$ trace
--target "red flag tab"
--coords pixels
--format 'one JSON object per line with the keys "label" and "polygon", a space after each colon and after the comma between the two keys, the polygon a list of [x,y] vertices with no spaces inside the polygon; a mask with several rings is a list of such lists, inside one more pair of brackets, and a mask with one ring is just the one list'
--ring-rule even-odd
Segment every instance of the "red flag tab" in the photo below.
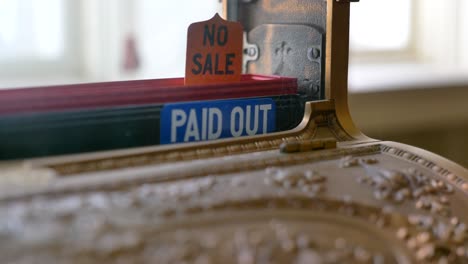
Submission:
{"label": "red flag tab", "polygon": [[194,23],[189,26],[188,31],[185,83],[187,85],[200,84],[237,82],[241,81],[242,57],[243,31],[241,24],[237,22],[226,21],[217,14],[211,19],[206,21]]}

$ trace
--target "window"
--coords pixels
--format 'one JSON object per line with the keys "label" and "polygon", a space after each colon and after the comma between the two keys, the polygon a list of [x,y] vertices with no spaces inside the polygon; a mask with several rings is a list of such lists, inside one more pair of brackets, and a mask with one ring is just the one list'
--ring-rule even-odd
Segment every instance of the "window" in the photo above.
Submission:
{"label": "window", "polygon": [[2,79],[21,78],[24,76],[37,76],[50,73],[64,73],[74,68],[76,61],[75,42],[72,38],[72,33],[77,32],[74,28],[73,14],[71,11],[75,5],[71,0],[2,0],[0,3],[0,76]]}
{"label": "window", "polygon": [[[210,19],[214,13],[222,11],[220,0],[201,0],[197,1],[187,0],[170,1],[128,0],[115,1],[111,0],[0,0],[0,87],[7,88],[18,86],[48,85],[52,84],[150,78],[159,78],[183,76],[185,64],[186,32],[188,25],[194,21]],[[124,62],[130,51],[138,60],[136,67],[128,70]],[[129,43],[134,46],[129,48]]]}
{"label": "window", "polygon": [[0,3],[0,59],[3,61],[10,61],[18,59],[45,60],[55,60],[63,56],[64,50],[65,33],[64,28],[64,2],[60,0],[37,1],[31,0],[5,0]]}
{"label": "window", "polygon": [[468,45],[468,3],[464,0],[439,1],[433,0],[417,1],[413,0],[363,0],[351,6],[350,55],[350,91],[375,91],[379,89],[401,89],[419,87],[442,87],[455,84],[468,83],[468,53],[466,49]]}
{"label": "window", "polygon": [[354,52],[380,52],[404,50],[409,48],[410,44],[410,39],[412,24],[412,16],[413,6],[411,0],[366,0],[352,6],[351,26],[350,39],[350,45]]}

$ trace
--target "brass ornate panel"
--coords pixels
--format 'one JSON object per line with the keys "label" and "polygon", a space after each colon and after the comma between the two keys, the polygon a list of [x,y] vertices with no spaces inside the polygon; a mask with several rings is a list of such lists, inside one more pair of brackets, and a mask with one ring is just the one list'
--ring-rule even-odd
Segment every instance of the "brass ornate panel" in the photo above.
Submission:
{"label": "brass ornate panel", "polygon": [[14,259],[25,261],[32,255],[44,262],[65,262],[122,261],[130,259],[145,261],[168,260],[163,263],[207,259],[213,262],[230,261],[226,256],[234,256],[233,261],[249,257],[259,262],[263,259],[276,259],[280,264],[286,259],[314,259],[329,263],[340,263],[345,260],[355,263],[411,263],[415,260],[426,261],[446,261],[459,263],[466,260],[468,243],[465,224],[468,217],[463,210],[467,205],[468,184],[464,178],[448,167],[439,166],[423,155],[405,150],[398,144],[386,142],[339,146],[335,149],[294,153],[282,153],[278,149],[242,154],[131,168],[126,170],[106,171],[53,177],[41,188],[32,188],[26,191],[3,193],[0,203],[0,225],[1,255],[4,260]]}

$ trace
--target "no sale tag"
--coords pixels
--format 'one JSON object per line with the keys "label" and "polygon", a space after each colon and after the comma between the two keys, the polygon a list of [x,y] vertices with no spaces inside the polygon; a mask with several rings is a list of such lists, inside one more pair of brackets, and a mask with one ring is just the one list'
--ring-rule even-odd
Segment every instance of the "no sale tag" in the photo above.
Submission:
{"label": "no sale tag", "polygon": [[237,22],[226,21],[217,14],[211,19],[206,21],[194,23],[189,26],[188,33],[186,62],[185,83],[186,85],[218,83],[240,82],[242,72],[242,58],[243,30],[241,24]]}

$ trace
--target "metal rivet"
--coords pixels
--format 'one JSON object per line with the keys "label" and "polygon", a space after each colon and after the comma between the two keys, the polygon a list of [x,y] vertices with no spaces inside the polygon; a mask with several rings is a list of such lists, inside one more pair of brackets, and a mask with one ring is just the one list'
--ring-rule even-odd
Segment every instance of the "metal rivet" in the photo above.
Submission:
{"label": "metal rivet", "polygon": [[257,50],[255,48],[251,47],[249,48],[245,48],[244,50],[244,54],[248,55],[248,56],[252,57],[256,56],[257,52]]}
{"label": "metal rivet", "polygon": [[321,51],[317,48],[309,48],[308,51],[307,56],[310,61],[315,61],[319,59],[321,55]]}

